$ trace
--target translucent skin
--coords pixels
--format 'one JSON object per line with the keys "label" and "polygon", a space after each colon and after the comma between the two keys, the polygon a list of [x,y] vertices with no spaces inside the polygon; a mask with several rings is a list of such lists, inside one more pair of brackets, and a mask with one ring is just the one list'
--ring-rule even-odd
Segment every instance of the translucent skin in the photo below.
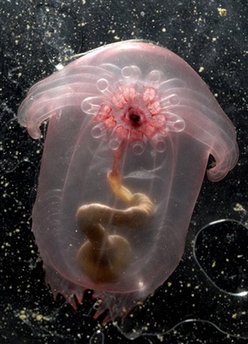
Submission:
{"label": "translucent skin", "polygon": [[[33,230],[45,268],[47,280],[55,294],[60,292],[70,301],[74,293],[81,302],[83,291],[90,288],[95,290],[95,296],[104,299],[97,314],[110,307],[112,318],[123,315],[123,306],[128,311],[135,301],[142,300],[164,282],[177,266],[183,254],[186,236],[190,220],[202,183],[210,154],[215,158],[215,165],[206,172],[211,181],[219,181],[235,166],[238,156],[235,129],[201,78],[185,61],[167,49],[145,42],[133,40],[111,44],[88,52],[61,70],[34,85],[19,108],[18,119],[21,125],[25,126],[32,137],[36,139],[40,137],[39,125],[48,118],[49,123],[42,160],[37,196],[33,211]],[[132,254],[125,268],[114,281],[101,282],[92,279],[79,265],[76,258],[82,244],[88,241],[86,233],[79,228],[75,214],[81,206],[94,203],[105,205],[111,209],[125,209],[127,205],[108,184],[107,175],[111,169],[113,175],[120,173],[123,185],[134,193],[141,193],[149,198],[154,206],[154,212],[149,213],[150,218],[137,229],[125,223],[120,226],[111,220],[105,226],[108,232],[122,237],[129,243]]]}

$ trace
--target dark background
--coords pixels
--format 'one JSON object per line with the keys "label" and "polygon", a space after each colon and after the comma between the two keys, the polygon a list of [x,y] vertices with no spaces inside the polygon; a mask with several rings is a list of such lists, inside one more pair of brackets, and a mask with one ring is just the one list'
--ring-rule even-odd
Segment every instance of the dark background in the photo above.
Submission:
{"label": "dark background", "polygon": [[[0,0],[0,62],[1,66],[0,89],[1,94],[0,109],[1,124],[0,129],[0,188],[0,343],[88,343],[92,344],[129,343],[166,343],[175,344],[202,343],[248,343],[248,230],[248,182],[247,173],[248,123],[246,90],[247,86],[248,19],[248,0],[205,1],[143,0],[68,0],[62,1]],[[108,43],[131,38],[140,38],[154,41],[170,49],[181,56],[202,76],[237,129],[240,157],[238,165],[223,181],[215,184],[205,179],[191,222],[184,256],[176,272],[144,304],[137,307],[124,323],[108,324],[104,329],[91,316],[95,313],[90,291],[76,313],[61,297],[55,302],[45,284],[42,266],[31,230],[31,211],[35,196],[43,142],[32,140],[16,121],[17,110],[29,87],[42,78],[54,72],[57,64],[62,63],[73,55]],[[226,15],[221,15],[219,8],[227,9]]]}

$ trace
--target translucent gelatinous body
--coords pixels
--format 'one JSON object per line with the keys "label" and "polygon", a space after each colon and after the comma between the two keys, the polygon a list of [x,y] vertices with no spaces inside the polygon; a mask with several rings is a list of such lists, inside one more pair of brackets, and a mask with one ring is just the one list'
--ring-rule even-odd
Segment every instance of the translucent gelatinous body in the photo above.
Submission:
{"label": "translucent gelatinous body", "polygon": [[37,197],[33,210],[33,229],[46,272],[47,280],[55,294],[60,291],[70,301],[73,294],[81,301],[84,289],[91,288],[103,301],[98,313],[109,307],[114,319],[129,310],[135,301],[143,299],[164,282],[177,266],[183,254],[186,235],[192,213],[204,176],[210,154],[215,158],[215,165],[206,172],[211,181],[221,180],[235,164],[238,157],[238,151],[234,127],[220,107],[206,85],[187,63],[169,50],[152,44],[134,40],[112,44],[93,50],[69,64],[65,68],[33,86],[19,109],[18,119],[33,138],[40,138],[39,125],[48,118],[49,122],[40,172]]}

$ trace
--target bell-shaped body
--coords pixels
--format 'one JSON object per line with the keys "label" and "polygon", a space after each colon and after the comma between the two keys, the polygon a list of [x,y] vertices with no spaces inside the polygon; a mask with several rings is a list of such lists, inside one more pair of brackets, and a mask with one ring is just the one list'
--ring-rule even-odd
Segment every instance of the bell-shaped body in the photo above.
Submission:
{"label": "bell-shaped body", "polygon": [[206,85],[187,63],[169,50],[150,43],[135,40],[111,44],[88,52],[62,69],[32,87],[19,109],[18,120],[35,140],[40,137],[39,125],[45,120],[49,121],[40,173],[37,197],[33,210],[33,230],[45,268],[48,282],[55,293],[60,292],[69,300],[73,294],[81,301],[84,290],[89,288],[95,290],[95,296],[103,298],[99,313],[109,307],[113,317],[122,316],[123,309],[129,310],[133,302],[143,299],[161,285],[176,268],[183,254],[186,235],[192,213],[205,173],[209,156],[213,156],[215,163],[207,172],[210,180],[219,181],[237,164],[238,152],[234,127],[220,107]]}

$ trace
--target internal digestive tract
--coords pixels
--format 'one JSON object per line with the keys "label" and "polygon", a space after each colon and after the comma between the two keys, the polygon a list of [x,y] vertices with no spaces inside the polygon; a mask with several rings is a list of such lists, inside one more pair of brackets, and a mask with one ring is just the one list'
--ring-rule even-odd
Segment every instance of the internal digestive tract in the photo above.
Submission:
{"label": "internal digestive tract", "polygon": [[120,156],[123,155],[124,145],[122,145],[114,154],[112,170],[107,173],[107,180],[114,195],[125,203],[128,207],[124,209],[113,208],[100,203],[93,203],[80,206],[77,212],[76,217],[79,227],[86,236],[87,240],[80,248],[78,252],[77,258],[80,265],[89,278],[96,283],[109,283],[118,281],[128,268],[132,260],[132,250],[131,243],[123,235],[111,234],[107,227],[111,225],[117,227],[125,227],[136,230],[141,228],[150,219],[154,212],[154,205],[148,196],[143,193],[133,193],[122,184],[122,178],[120,172]]}

